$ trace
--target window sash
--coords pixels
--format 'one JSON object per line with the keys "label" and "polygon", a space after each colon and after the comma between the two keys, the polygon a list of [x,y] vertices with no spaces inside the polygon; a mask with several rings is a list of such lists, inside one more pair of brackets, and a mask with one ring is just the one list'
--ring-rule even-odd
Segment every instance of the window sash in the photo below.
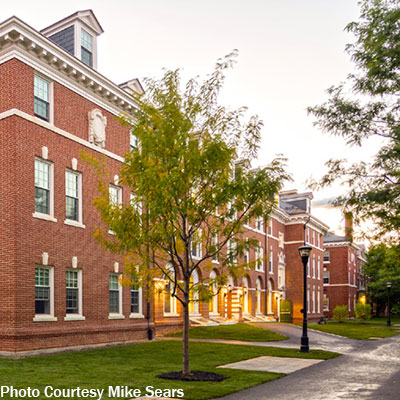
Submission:
{"label": "window sash", "polygon": [[78,314],[79,312],[79,297],[78,288],[71,288],[67,287],[66,292],[66,313],[69,314]]}
{"label": "window sash", "polygon": [[140,301],[139,294],[140,294],[139,290],[136,290],[132,289],[131,292],[131,313],[139,313],[140,311]]}
{"label": "window sash", "polygon": [[49,120],[49,111],[50,87],[50,83],[38,76],[36,74],[34,77],[34,114],[42,119]]}
{"label": "window sash", "polygon": [[85,64],[91,67],[93,66],[93,57],[92,53],[82,46],[81,49],[81,61]]}
{"label": "window sash", "polygon": [[50,287],[49,270],[45,268],[40,268],[36,267],[35,270],[35,314],[50,314]]}
{"label": "window sash", "polygon": [[120,309],[119,308],[119,290],[114,290],[110,289],[109,292],[109,312],[112,313],[119,313]]}

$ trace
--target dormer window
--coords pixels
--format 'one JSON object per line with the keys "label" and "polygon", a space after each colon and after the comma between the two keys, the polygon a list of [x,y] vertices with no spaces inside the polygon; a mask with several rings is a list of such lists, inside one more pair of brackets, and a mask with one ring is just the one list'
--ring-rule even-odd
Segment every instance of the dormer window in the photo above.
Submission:
{"label": "dormer window", "polygon": [[81,60],[87,65],[91,67],[93,67],[93,37],[89,34],[83,29],[81,31]]}

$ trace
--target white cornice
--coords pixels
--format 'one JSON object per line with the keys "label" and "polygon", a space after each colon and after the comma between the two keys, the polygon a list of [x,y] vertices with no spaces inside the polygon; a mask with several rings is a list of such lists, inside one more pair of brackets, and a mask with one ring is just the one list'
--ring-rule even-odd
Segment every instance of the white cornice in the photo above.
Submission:
{"label": "white cornice", "polygon": [[74,82],[74,84],[87,94],[100,98],[110,106],[119,110],[119,113],[125,113],[132,114],[137,108],[137,104],[131,96],[117,85],[73,56],[46,37],[15,17],[13,17],[0,24],[0,53],[3,58],[7,58],[8,50],[20,53],[24,56],[33,59],[40,60],[40,64],[45,65],[47,71]]}
{"label": "white cornice", "polygon": [[12,116],[18,116],[24,119],[49,130],[57,134],[93,150],[105,155],[110,158],[111,158],[120,162],[124,162],[124,158],[118,155],[100,147],[93,144],[79,137],[68,132],[58,128],[51,124],[47,122],[17,109],[12,109],[7,111],[0,114],[0,120],[2,120]]}
{"label": "white cornice", "polygon": [[286,224],[289,225],[302,224],[307,223],[307,227],[310,227],[322,234],[327,233],[328,229],[329,231],[329,226],[324,223],[312,215],[303,213],[303,214],[290,215],[290,221]]}

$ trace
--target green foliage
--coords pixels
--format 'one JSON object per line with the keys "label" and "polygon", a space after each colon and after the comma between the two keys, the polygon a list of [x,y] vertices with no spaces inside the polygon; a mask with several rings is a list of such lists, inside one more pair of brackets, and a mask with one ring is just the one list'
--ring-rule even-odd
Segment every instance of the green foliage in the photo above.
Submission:
{"label": "green foliage", "polygon": [[369,296],[373,302],[377,303],[378,310],[384,308],[387,303],[387,282],[392,282],[392,287],[390,293],[392,308],[400,304],[400,245],[387,245],[382,243],[371,247],[366,255],[367,257],[367,261],[364,270],[369,278],[368,288]]}
{"label": "green foliage", "polygon": [[343,322],[347,320],[349,314],[347,305],[344,305],[340,306],[338,305],[334,308],[333,313],[333,319],[337,322]]}
{"label": "green foliage", "polygon": [[291,323],[292,321],[292,317],[291,310],[292,312],[291,303],[289,300],[281,300],[280,305],[280,322],[285,323]]}
{"label": "green foliage", "polygon": [[357,321],[361,323],[364,323],[371,318],[371,305],[369,304],[357,303],[355,307],[355,316]]}
{"label": "green foliage", "polygon": [[[202,83],[192,78],[183,87],[179,70],[166,72],[160,80],[147,79],[145,95],[136,98],[139,108],[134,118],[124,117],[121,121],[130,127],[139,144],[137,149],[126,154],[119,176],[119,183],[135,195],[129,204],[116,205],[110,201],[108,191],[110,178],[103,163],[91,162],[99,173],[99,195],[94,201],[104,223],[96,232],[96,239],[109,250],[126,255],[123,284],[128,286],[134,283],[151,287],[156,276],[172,283],[173,295],[183,305],[184,332],[189,324],[188,310],[189,302],[196,297],[202,300],[213,294],[208,287],[225,285],[229,273],[239,278],[246,266],[236,263],[237,256],[243,254],[245,249],[257,247],[258,241],[244,236],[246,222],[255,218],[268,216],[275,205],[274,199],[285,180],[290,179],[284,169],[284,159],[278,157],[265,167],[251,170],[250,165],[256,156],[259,145],[262,122],[255,116],[243,122],[245,107],[231,111],[218,104],[218,96],[223,84],[226,70],[231,67],[236,56],[236,51],[217,62],[214,72]],[[218,278],[213,282],[200,272],[218,268]],[[191,278],[196,269],[200,280],[194,283]],[[187,338],[184,334],[184,353],[189,354],[185,345]],[[211,263],[216,255],[219,263]],[[115,234],[109,236],[109,229]]]}
{"label": "green foliage", "polygon": [[347,25],[346,29],[355,35],[355,42],[346,47],[359,73],[349,75],[345,84],[341,84],[328,90],[329,100],[320,106],[311,107],[307,110],[317,118],[316,124],[324,131],[344,138],[349,145],[361,146],[364,141],[372,137],[381,138],[382,143],[372,162],[362,162],[348,165],[346,160],[331,160],[327,162],[328,172],[316,186],[325,187],[338,180],[348,186],[347,194],[337,199],[337,204],[354,213],[355,221],[371,219],[376,223],[375,238],[391,232],[389,239],[399,238],[400,218],[400,134],[399,94],[400,90],[400,31],[398,26],[400,18],[400,10],[398,0],[362,0],[360,20]]}

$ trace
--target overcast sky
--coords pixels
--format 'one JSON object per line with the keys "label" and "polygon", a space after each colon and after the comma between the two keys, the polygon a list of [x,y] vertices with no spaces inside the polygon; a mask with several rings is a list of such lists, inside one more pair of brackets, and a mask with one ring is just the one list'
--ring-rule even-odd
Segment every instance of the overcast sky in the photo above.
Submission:
{"label": "overcast sky", "polygon": [[[367,160],[374,146],[362,148],[348,148],[340,138],[334,138],[322,133],[312,125],[314,119],[306,114],[306,107],[319,104],[326,99],[325,89],[344,80],[352,68],[348,54],[344,52],[345,45],[353,40],[352,35],[344,31],[346,24],[359,18],[358,0],[113,0],[71,0],[64,2],[37,0],[33,1],[1,2],[2,21],[14,14],[34,28],[39,30],[79,10],[92,9],[105,31],[98,39],[98,70],[117,84],[133,78],[160,77],[163,69],[183,68],[185,77],[203,76],[212,71],[216,60],[235,49],[239,50],[238,64],[228,74],[221,101],[231,107],[247,106],[251,114],[258,114],[264,123],[258,164],[265,164],[280,152],[289,159],[289,170],[295,180],[284,188],[306,190],[305,181],[312,176],[318,179],[324,170],[324,163],[329,157]],[[342,224],[340,213],[314,208],[314,213],[337,231]],[[340,193],[339,187],[314,193],[315,200],[325,199]]]}

